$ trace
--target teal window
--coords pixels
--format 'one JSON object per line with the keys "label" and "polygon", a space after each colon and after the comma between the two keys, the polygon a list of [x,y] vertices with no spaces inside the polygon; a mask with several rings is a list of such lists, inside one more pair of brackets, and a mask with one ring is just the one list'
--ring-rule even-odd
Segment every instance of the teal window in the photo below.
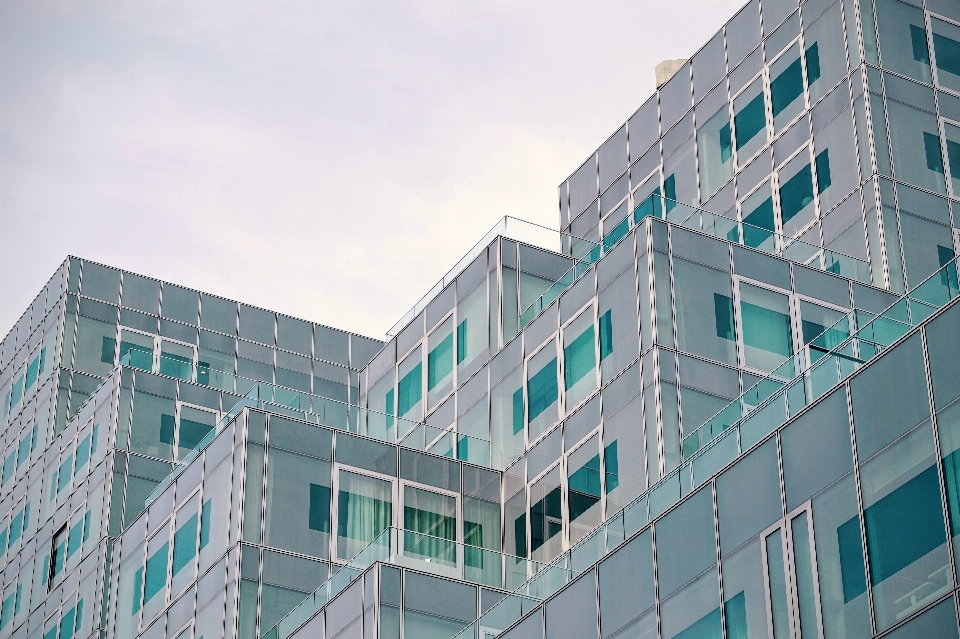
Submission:
{"label": "teal window", "polygon": [[944,166],[941,152],[939,135],[934,133],[923,132],[925,158],[927,169],[940,174],[944,174]]}
{"label": "teal window", "polygon": [[197,535],[198,515],[195,513],[174,533],[173,566],[172,565],[173,575],[177,574],[193,560],[197,552]]}
{"label": "teal window", "polygon": [[13,618],[13,611],[16,593],[11,592],[3,601],[0,605],[0,629],[5,628]]}
{"label": "teal window", "polygon": [[14,382],[11,392],[10,408],[11,410],[18,405],[23,396],[23,386],[24,376],[20,375]]}
{"label": "teal window", "polygon": [[[125,355],[129,355],[129,366],[146,370],[152,370],[153,364],[153,348],[152,344],[149,346],[125,341],[121,341],[120,348],[120,357],[122,360]],[[110,363],[113,363],[113,346],[111,345],[109,349],[110,353]],[[147,336],[138,336],[145,342],[151,340]],[[125,331],[125,336],[130,335]],[[106,354],[106,346],[104,352]]]}
{"label": "teal window", "polygon": [[529,398],[529,407],[528,422],[532,422],[558,401],[557,360],[554,356],[543,367],[530,377],[528,390]]}
{"label": "teal window", "polygon": [[72,470],[73,468],[73,454],[71,453],[61,464],[59,468],[57,482],[57,487],[56,492],[59,493],[70,484]]}
{"label": "teal window", "polygon": [[524,401],[523,390],[521,387],[512,394],[512,420],[513,434],[516,435],[522,432],[524,423],[523,414],[524,416]]}
{"label": "teal window", "polygon": [[75,629],[75,624],[76,608],[71,608],[63,612],[60,622],[60,639],[70,639],[73,637]]}
{"label": "teal window", "polygon": [[453,369],[453,333],[447,333],[428,354],[428,370],[427,374],[428,390],[433,390],[439,384],[447,380],[451,374]]}
{"label": "teal window", "polygon": [[326,486],[311,483],[309,489],[309,506],[308,525],[309,529],[322,532],[329,532],[330,504],[330,488]]}
{"label": "teal window", "polygon": [[390,482],[341,470],[338,503],[337,531],[338,537],[338,557],[351,559],[392,524],[392,486]]}
{"label": "teal window", "polygon": [[76,458],[76,466],[77,470],[83,468],[89,460],[91,443],[91,437],[88,433],[77,445]]}
{"label": "teal window", "polygon": [[2,468],[2,478],[0,478],[0,484],[5,485],[12,476],[15,465],[15,453],[11,452],[5,459]]}
{"label": "teal window", "polygon": [[83,532],[83,518],[72,526],[69,531],[66,555],[68,559],[72,558],[75,553],[79,550],[81,545]]}
{"label": "teal window", "polygon": [[143,576],[144,570],[142,567],[137,569],[134,575],[133,580],[132,610],[131,614],[135,615],[139,612],[142,603],[143,581]]}
{"label": "teal window", "polygon": [[[766,183],[746,199],[741,205],[741,217],[743,224],[743,244],[755,248],[763,246],[769,246],[773,234],[776,230],[772,194],[770,184]],[[736,235],[737,229],[733,228],[728,235]],[[735,237],[729,237],[733,241],[737,241]]]}
{"label": "teal window", "polygon": [[701,181],[701,201],[705,201],[714,194],[732,177],[733,172],[732,161],[732,137],[728,107],[726,103],[697,130],[699,165],[699,170]]}
{"label": "teal window", "polygon": [[174,415],[166,414],[161,414],[160,419],[159,442],[173,446],[174,442],[175,430],[176,423]]}
{"label": "teal window", "polygon": [[458,365],[464,362],[467,357],[467,346],[468,324],[468,320],[464,319],[457,327],[457,363]]}
{"label": "teal window", "polygon": [[914,610],[932,602],[952,587],[944,517],[931,426],[927,420],[910,433],[863,465],[861,470],[867,555],[878,630],[886,629]]}
{"label": "teal window", "polygon": [[921,63],[926,64],[930,63],[925,30],[923,27],[911,24],[910,27],[911,45],[914,60]]}
{"label": "teal window", "polygon": [[600,355],[601,362],[614,352],[614,347],[612,313],[612,308],[601,315],[599,319]]}
{"label": "teal window", "polygon": [[40,355],[37,355],[29,364],[26,373],[25,387],[28,391],[37,380],[39,375]]}
{"label": "teal window", "polygon": [[601,468],[599,450],[599,435],[593,435],[582,445],[570,453],[567,462],[568,483],[567,506],[570,524],[570,543],[574,544],[591,532],[601,523]]}
{"label": "teal window", "polygon": [[661,193],[659,185],[648,197],[639,202],[635,202],[634,219],[634,224],[638,224],[644,218],[648,216],[659,218],[663,218],[661,199]]}
{"label": "teal window", "polygon": [[782,223],[785,225],[813,201],[813,193],[812,170],[811,165],[807,164],[780,187],[780,198]]}
{"label": "teal window", "polygon": [[208,500],[203,503],[201,510],[200,531],[200,547],[201,551],[209,542],[210,530],[211,500]]}
{"label": "teal window", "polygon": [[820,195],[831,186],[832,182],[830,170],[830,163],[828,150],[826,149],[816,155],[815,160],[817,175],[817,191]]}
{"label": "teal window", "polygon": [[147,559],[146,566],[146,573],[144,587],[144,602],[146,603],[163,590],[166,584],[166,578],[169,546],[169,542],[162,545],[152,556]]}
{"label": "teal window", "polygon": [[948,164],[950,172],[953,191],[955,196],[960,196],[960,127],[945,123],[944,128],[946,136],[946,143],[948,159]]}
{"label": "teal window", "polygon": [[571,341],[564,349],[564,368],[565,386],[568,391],[577,383],[595,370],[596,362],[593,324]]}
{"label": "teal window", "polygon": [[936,58],[937,77],[940,85],[956,90],[960,90],[960,27],[954,25],[935,18],[931,18],[934,51]]}
{"label": "teal window", "polygon": [[813,85],[821,76],[821,72],[819,54],[818,43],[814,42],[811,46],[806,49],[805,55],[806,59],[808,84]]}
{"label": "teal window", "polygon": [[9,542],[9,546],[12,546],[21,536],[24,526],[24,511],[22,508],[13,518],[10,527]]}
{"label": "teal window", "polygon": [[803,78],[800,58],[798,57],[771,81],[771,91],[772,109],[775,120],[782,113],[787,110],[794,101],[803,94]]}
{"label": "teal window", "polygon": [[116,339],[104,336],[102,339],[100,361],[103,363],[112,365],[114,362],[114,356],[116,345]]}
{"label": "teal window", "polygon": [[215,428],[216,417],[214,413],[200,410],[187,406],[181,406],[178,439],[178,446],[180,458],[184,456],[197,447]]}
{"label": "teal window", "polygon": [[734,116],[734,122],[738,151],[742,149],[761,132],[765,129],[766,121],[763,92],[759,92],[756,96],[744,105]]}
{"label": "teal window", "polygon": [[451,563],[456,561],[456,501],[454,497],[406,486],[404,490],[404,550],[414,554]]}
{"label": "teal window", "polygon": [[753,286],[742,284],[740,288],[741,298],[741,319],[746,366],[770,372],[776,370],[793,355],[789,302],[787,296]]}
{"label": "teal window", "polygon": [[[423,394],[422,386],[422,357],[421,352],[418,348],[399,365],[399,380],[397,391],[398,416],[405,417],[416,408],[418,413]],[[420,418],[417,413],[413,418]]]}

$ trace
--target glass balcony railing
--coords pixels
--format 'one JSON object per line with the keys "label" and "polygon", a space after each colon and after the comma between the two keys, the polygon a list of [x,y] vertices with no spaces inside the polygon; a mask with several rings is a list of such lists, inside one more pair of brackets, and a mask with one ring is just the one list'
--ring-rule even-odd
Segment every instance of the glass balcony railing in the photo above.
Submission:
{"label": "glass balcony railing", "polygon": [[[180,461],[169,476],[160,483],[147,499],[147,506],[171,483],[180,475],[187,466],[220,431],[247,406],[275,414],[284,415],[410,448],[501,470],[521,456],[524,450],[458,433],[450,426],[443,428],[382,413],[344,402],[264,382],[234,376],[234,380],[250,388],[244,396],[217,424],[190,453]],[[131,366],[131,361],[135,361],[132,350],[121,358],[120,365]],[[183,374],[179,379],[190,380],[186,368],[173,369]],[[174,364],[183,363],[175,360]]]}
{"label": "glass balcony railing", "polygon": [[[467,268],[496,237],[500,236],[557,253],[564,253],[563,248],[572,244],[578,246],[586,241],[547,227],[542,226],[516,218],[506,216],[494,225],[441,280],[386,333],[387,340],[392,339],[424,309],[448,285]],[[588,242],[587,253],[596,244]],[[566,252],[567,255],[577,256],[570,252]]]}
{"label": "glass balcony railing", "polygon": [[633,215],[629,215],[597,243],[571,236],[564,237],[564,253],[579,261],[529,306],[521,312],[519,324],[521,329],[556,299],[622,238],[647,217],[655,217],[683,227],[693,229],[714,237],[783,257],[792,261],[866,283],[871,283],[870,267],[868,262],[776,233],[772,230],[755,226],[653,194],[635,207]]}
{"label": "glass balcony railing", "polygon": [[960,295],[957,261],[959,257],[952,260],[880,314],[864,321],[852,335],[833,348],[823,350],[799,376],[787,383],[767,378],[754,387],[756,405],[748,414],[725,427],[716,426],[717,434],[691,452],[678,467],[589,534],[477,620],[458,634],[453,639],[475,639],[483,636],[479,632],[499,632],[516,621],[532,607],[580,575],[659,515],[704,483],[803,408],[825,394],[938,310]]}
{"label": "glass balcony railing", "polygon": [[376,562],[412,568],[426,572],[502,590],[514,590],[547,566],[536,562],[503,553],[413,531],[389,527],[352,559],[338,569],[320,588],[310,595],[263,635],[263,639],[287,639],[328,602],[345,589],[358,576]]}

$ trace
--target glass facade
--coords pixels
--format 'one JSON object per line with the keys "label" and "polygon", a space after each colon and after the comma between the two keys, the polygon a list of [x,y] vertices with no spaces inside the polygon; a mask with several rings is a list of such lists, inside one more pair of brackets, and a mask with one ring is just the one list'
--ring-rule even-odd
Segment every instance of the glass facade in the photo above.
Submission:
{"label": "glass facade", "polygon": [[960,498],[956,453],[960,449],[957,270],[960,157],[960,10],[952,0],[751,0],[560,186],[560,232],[505,217],[379,341],[70,257],[0,345],[0,557],[0,639],[87,639],[285,639],[291,638],[516,639],[956,637]]}

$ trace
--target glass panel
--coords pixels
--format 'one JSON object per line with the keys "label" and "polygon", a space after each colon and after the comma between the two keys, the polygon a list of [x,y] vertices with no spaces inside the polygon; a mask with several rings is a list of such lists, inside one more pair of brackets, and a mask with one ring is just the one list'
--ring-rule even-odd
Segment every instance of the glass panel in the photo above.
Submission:
{"label": "glass panel", "polygon": [[736,364],[736,351],[732,287],[729,273],[676,258],[674,262],[674,276],[676,296],[677,328],[678,347],[684,351],[729,364]]}
{"label": "glass panel", "polygon": [[770,67],[772,112],[774,117],[774,127],[776,132],[780,131],[804,109],[803,91],[804,87],[800,55],[799,43],[784,52]]}
{"label": "glass panel", "polygon": [[449,317],[429,336],[429,349],[427,363],[428,408],[431,408],[451,390],[453,385],[453,317]]}
{"label": "glass panel", "polygon": [[569,455],[567,463],[568,485],[568,504],[570,523],[570,544],[574,544],[593,530],[601,523],[601,485],[600,456],[598,448],[599,436],[595,435],[580,447]]}
{"label": "glass panel", "polygon": [[846,73],[843,27],[840,12],[841,3],[837,2],[818,17],[813,24],[805,27],[804,32],[805,58],[810,99],[813,104],[835,85]]}
{"label": "glass panel", "polygon": [[[793,350],[788,296],[746,284],[740,284],[740,307],[745,366],[769,372],[777,369],[792,357]],[[792,377],[792,365],[789,365],[790,371],[783,371]]]}
{"label": "glass panel", "polygon": [[647,530],[617,550],[599,565],[600,613],[602,638],[606,639],[611,636],[654,605],[653,554],[651,544],[651,532]]}
{"label": "glass panel", "polygon": [[793,519],[791,524],[795,574],[799,612],[799,619],[802,636],[815,639],[819,636],[816,605],[816,596],[813,573],[808,515],[805,511]]}
{"label": "glass panel", "polygon": [[601,382],[606,383],[639,355],[639,342],[637,312],[636,278],[632,268],[621,274],[610,284],[599,293],[599,329]]}
{"label": "glass panel", "polygon": [[[759,248],[773,254],[777,250],[775,234],[776,230],[771,184],[766,182],[741,203],[741,215],[743,239],[743,244],[750,247]],[[733,242],[739,242],[736,227],[728,233],[728,239]]]}
{"label": "glass panel", "polygon": [[940,85],[960,92],[960,27],[951,24],[944,21],[932,18],[931,23],[933,35],[934,54],[936,59],[937,79]]}
{"label": "glass panel", "polygon": [[178,432],[178,458],[181,459],[191,452],[216,426],[217,414],[213,412],[196,409],[188,406],[181,406],[180,413],[180,420]]}
{"label": "glass panel", "polygon": [[784,235],[794,237],[813,220],[816,214],[814,203],[814,192],[812,168],[808,152],[803,150],[778,171],[781,220]]}
{"label": "glass panel", "polygon": [[660,596],[666,597],[715,562],[715,541],[713,519],[713,509],[711,491],[708,485],[663,518],[656,525],[657,558]]}
{"label": "glass panel", "polygon": [[[492,460],[494,467],[501,468],[521,454],[524,447],[524,405],[523,372],[522,367],[516,369],[491,391],[491,437],[494,444],[494,457],[499,459]],[[514,454],[507,459],[502,456]]]}
{"label": "glass panel", "polygon": [[736,549],[782,516],[778,472],[776,443],[768,441],[717,478],[717,502],[722,556]]}
{"label": "glass panel", "polygon": [[700,180],[700,201],[704,202],[715,194],[733,175],[732,148],[732,141],[730,119],[728,107],[726,103],[697,130]]}
{"label": "glass panel", "polygon": [[955,402],[940,412],[937,417],[937,422],[939,434],[943,469],[947,495],[947,504],[955,561],[960,564],[960,504],[960,402]]}
{"label": "glass panel", "polygon": [[931,83],[931,71],[923,13],[921,9],[901,0],[875,0],[876,16],[879,35],[879,43],[883,67],[923,82]]}
{"label": "glass panel", "polygon": [[[897,179],[940,193],[945,193],[945,178],[937,117],[931,112],[909,104],[925,104],[931,109],[933,89],[928,89],[901,80],[898,84],[893,77],[885,84],[907,88],[898,92],[906,95],[891,96],[892,90],[888,88],[887,110],[894,167]],[[906,104],[900,100],[910,100]]]}
{"label": "glass panel", "polygon": [[739,166],[743,166],[747,160],[755,154],[766,142],[766,117],[762,78],[758,78],[734,100],[734,125]]}
{"label": "glass panel", "polygon": [[641,401],[638,395],[626,406],[604,422],[603,439],[605,490],[607,497],[606,515],[608,519],[634,500],[647,486],[644,460],[645,456],[643,430],[641,420]]}
{"label": "glass panel", "polygon": [[[265,512],[265,544],[273,547],[317,557],[325,557],[329,554],[330,511],[330,463],[325,461],[270,446],[268,460]],[[275,418],[271,423],[271,442],[273,439]],[[365,506],[375,509],[368,501]],[[360,510],[360,505],[354,505],[356,510]]]}
{"label": "glass panel", "polygon": [[337,556],[344,559],[351,559],[392,524],[392,483],[385,480],[361,475],[341,470],[339,480]]}
{"label": "glass panel", "polygon": [[388,441],[393,441],[396,434],[393,430],[395,423],[394,417],[396,408],[395,403],[394,376],[392,369],[374,383],[368,394],[367,403],[372,412],[367,415],[367,432],[369,436]]}
{"label": "glass panel", "polygon": [[862,639],[872,635],[866,590],[866,581],[855,483],[852,473],[848,475],[812,500],[812,507],[816,547],[817,567],[825,639]]}
{"label": "glass panel", "polygon": [[486,303],[486,287],[482,283],[457,304],[457,363],[460,379],[465,379],[486,360],[488,340],[488,333]]}
{"label": "glass panel", "polygon": [[877,629],[885,629],[937,599],[952,588],[952,574],[949,563],[934,446],[930,426],[928,421],[862,466],[861,476],[868,555]]}
{"label": "glass panel", "polygon": [[563,519],[561,501],[561,479],[559,465],[531,486],[530,502],[531,540],[532,558],[537,561],[548,563],[562,552],[562,541]]}
{"label": "glass panel", "polygon": [[714,568],[661,604],[662,639],[719,639],[722,635],[722,627],[719,597],[719,588],[717,572]]}
{"label": "glass panel", "polygon": [[159,373],[187,381],[192,381],[193,377],[192,372],[194,357],[194,349],[193,347],[164,340],[162,340],[159,368]]}
{"label": "glass panel", "polygon": [[734,554],[722,560],[725,623],[727,637],[731,639],[768,639],[768,618],[761,548],[761,539],[757,538]]}
{"label": "glass panel", "polygon": [[555,422],[558,417],[558,399],[559,393],[557,375],[557,360],[555,343],[550,343],[540,351],[527,363],[527,375],[529,406],[527,420],[529,427],[529,438],[533,440]]}
{"label": "glass panel", "polygon": [[770,605],[772,613],[774,635],[774,639],[788,639],[790,622],[787,597],[782,534],[779,529],[765,538],[765,542],[768,582],[770,593]]}
{"label": "glass panel", "polygon": [[457,507],[455,497],[419,489],[409,486],[404,486],[404,551],[408,553],[421,556],[430,560],[439,560],[448,564],[453,564],[457,561],[456,552]]}
{"label": "glass panel", "polygon": [[596,349],[596,336],[593,319],[593,308],[591,307],[565,327],[563,332],[564,348],[564,362],[565,404],[567,412],[574,408],[597,388]]}
{"label": "glass panel", "polygon": [[154,341],[154,337],[123,329],[121,332],[121,340],[119,354],[119,361],[123,361],[126,356],[129,356],[127,365],[144,370],[149,371],[153,369]]}
{"label": "glass panel", "polygon": [[419,347],[400,364],[398,376],[399,380],[397,393],[398,397],[397,406],[397,414],[402,418],[419,422],[423,415],[422,400],[422,358],[420,346]]}

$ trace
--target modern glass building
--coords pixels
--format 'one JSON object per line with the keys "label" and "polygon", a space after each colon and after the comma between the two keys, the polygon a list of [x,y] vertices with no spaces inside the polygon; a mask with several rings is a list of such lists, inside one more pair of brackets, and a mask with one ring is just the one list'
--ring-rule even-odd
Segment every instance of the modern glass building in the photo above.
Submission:
{"label": "modern glass building", "polygon": [[960,381],[960,316],[957,260],[960,205],[960,4],[952,0],[751,0],[560,186],[560,232],[505,217],[378,342],[74,258],[68,259],[0,347],[3,449],[0,476],[0,639],[141,639],[655,639],[957,638],[960,517]]}

